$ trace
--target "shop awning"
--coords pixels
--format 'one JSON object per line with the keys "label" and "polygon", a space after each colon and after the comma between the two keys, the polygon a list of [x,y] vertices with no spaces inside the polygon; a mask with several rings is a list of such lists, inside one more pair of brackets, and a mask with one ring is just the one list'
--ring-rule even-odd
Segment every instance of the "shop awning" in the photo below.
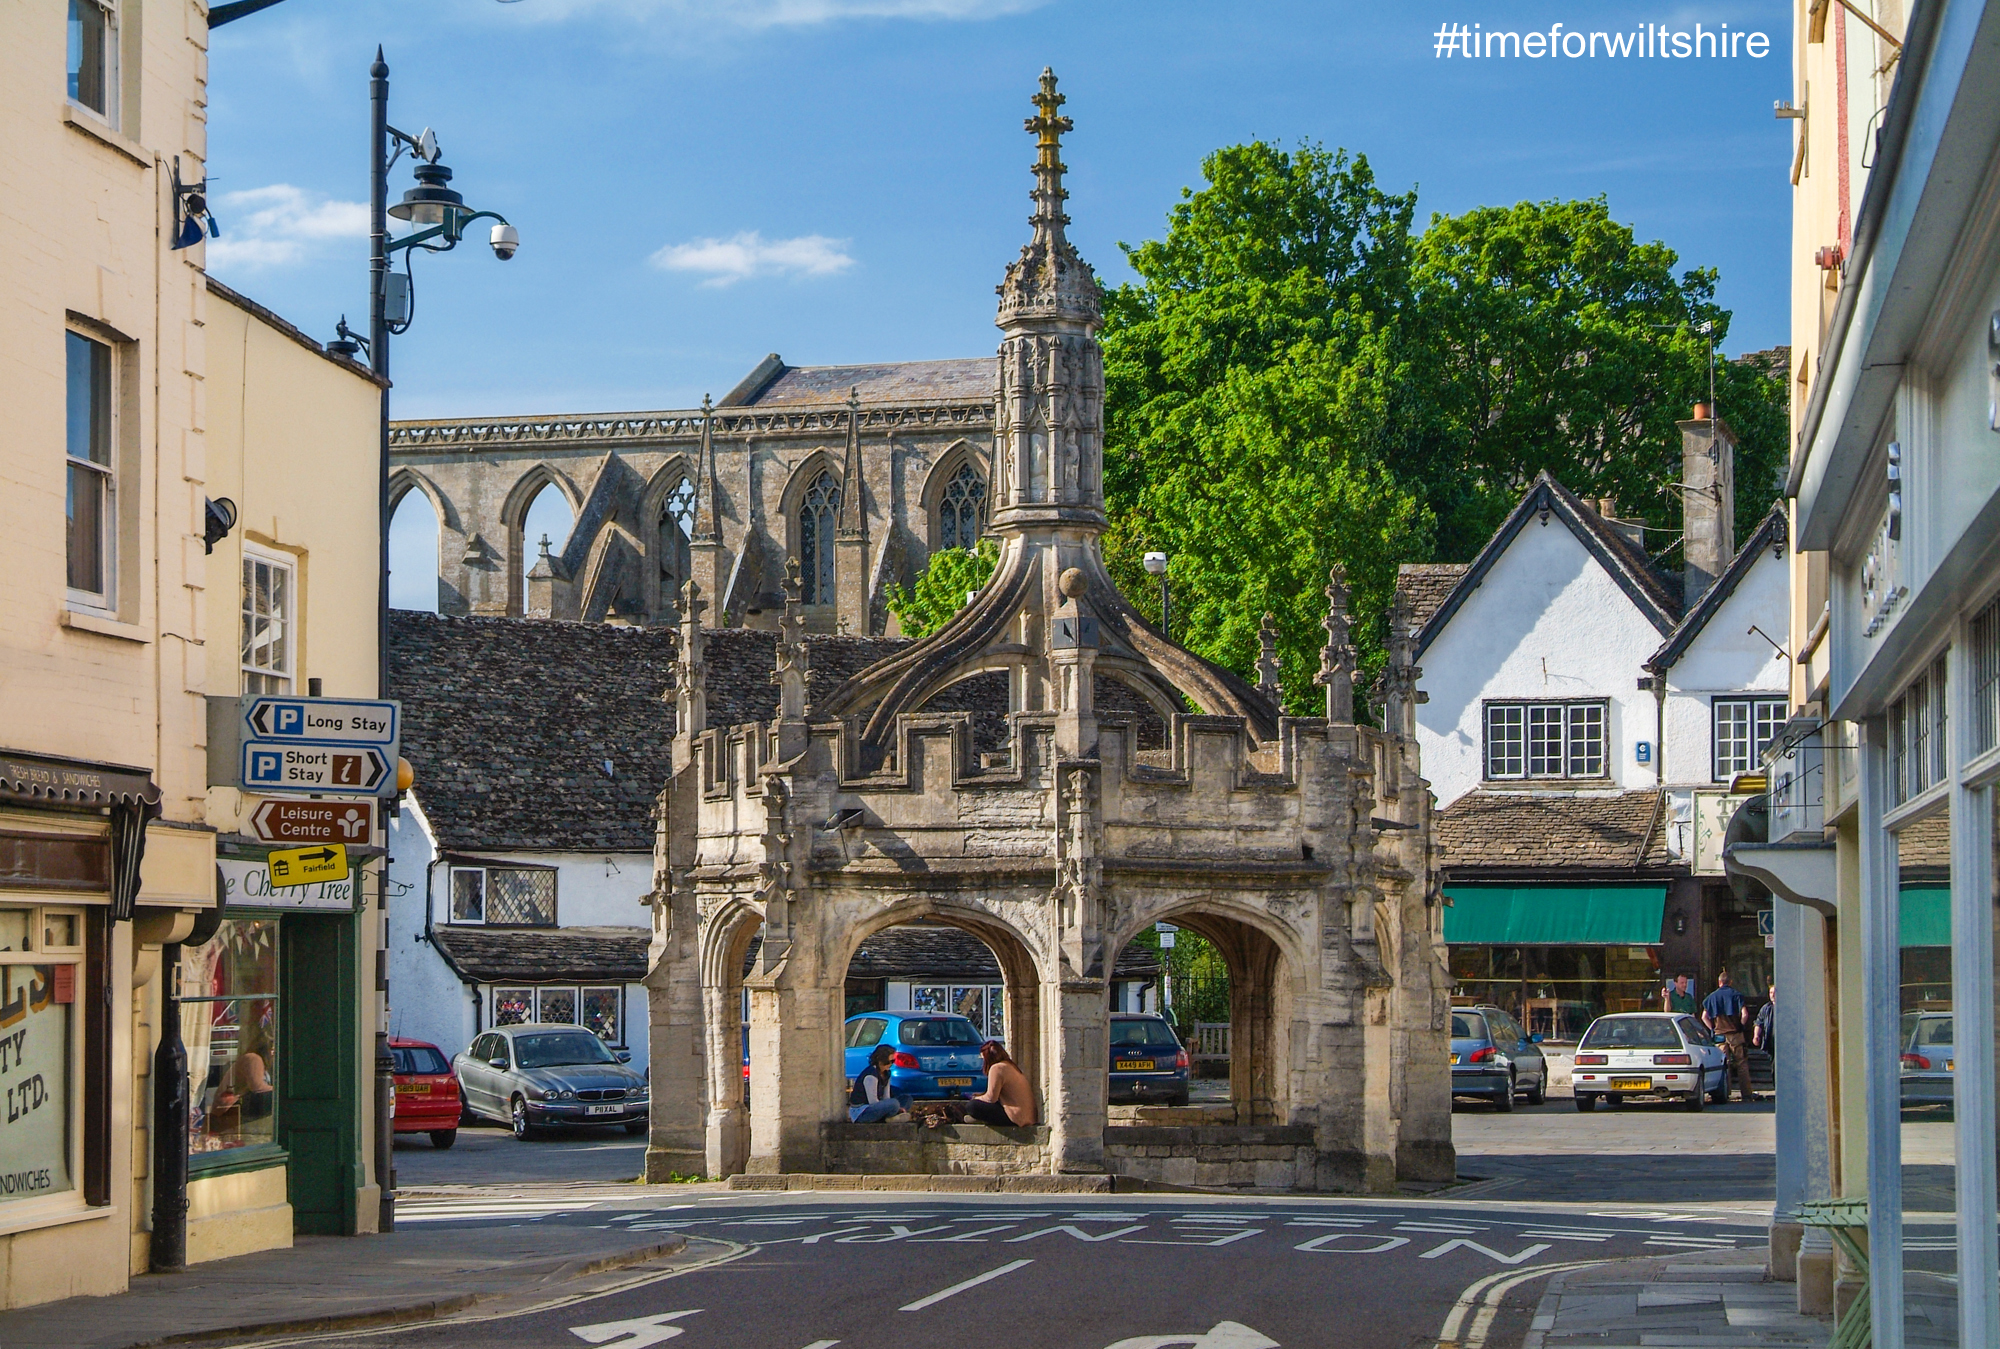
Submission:
{"label": "shop awning", "polygon": [[1948,885],[1927,886],[1905,885],[1900,892],[1900,946],[1905,947],[1943,947],[1951,945],[1951,893]]}
{"label": "shop awning", "polygon": [[1444,939],[1449,944],[1563,945],[1610,945],[1653,946],[1661,944],[1666,885],[1660,884],[1586,886],[1531,886],[1447,885],[1444,892],[1451,903],[1444,914]]}

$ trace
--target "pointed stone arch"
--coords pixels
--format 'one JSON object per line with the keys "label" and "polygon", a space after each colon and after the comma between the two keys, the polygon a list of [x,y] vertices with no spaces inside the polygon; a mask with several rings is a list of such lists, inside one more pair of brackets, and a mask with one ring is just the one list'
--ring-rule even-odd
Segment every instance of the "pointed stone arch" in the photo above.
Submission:
{"label": "pointed stone arch", "polygon": [[401,466],[392,471],[389,482],[389,520],[392,525],[398,510],[411,491],[417,492],[429,502],[437,523],[437,539],[433,561],[434,581],[438,611],[445,614],[463,614],[466,610],[462,573],[465,544],[464,526],[454,505],[428,476],[406,466]]}
{"label": "pointed stone arch", "polygon": [[691,490],[691,503],[699,509],[699,465],[692,455],[676,454],[651,476],[640,499],[638,528],[646,561],[643,571],[643,601],[648,623],[671,622],[676,611],[674,597],[691,574],[692,523],[682,529],[682,536],[669,557],[664,526],[684,484]]}
{"label": "pointed stone arch", "polygon": [[967,439],[961,438],[948,447],[937,459],[925,480],[920,496],[924,536],[928,551],[933,553],[949,546],[968,547],[967,543],[947,526],[944,514],[947,501],[959,476],[969,467],[978,475],[980,489],[974,540],[983,532],[992,510],[993,481],[990,450],[982,450]]}
{"label": "pointed stone arch", "polygon": [[[845,501],[849,485],[844,480],[840,458],[830,449],[822,447],[811,452],[792,470],[780,499],[784,561],[799,560],[803,569],[806,561],[807,543],[803,530],[802,514],[810,494],[823,475],[830,480],[836,493],[831,516],[837,521],[839,504]],[[836,574],[833,559],[833,545],[836,528],[829,520],[813,539],[814,551],[825,548],[824,565],[818,575],[805,576],[808,609],[821,609],[830,615],[835,603]]]}
{"label": "pointed stone arch", "polygon": [[761,929],[763,915],[751,904],[733,900],[709,916],[702,925],[700,944],[701,990],[704,1012],[706,1077],[703,1095],[706,1176],[720,1177],[743,1171],[749,1146],[748,1082],[743,1070],[746,1053],[747,1018],[744,1013],[744,967],[753,941]]}
{"label": "pointed stone arch", "polygon": [[564,496],[575,520],[581,517],[585,495],[566,474],[544,460],[532,466],[518,478],[504,500],[500,516],[506,535],[501,562],[506,568],[507,616],[520,617],[526,613],[523,579],[523,565],[529,545],[525,538],[525,517],[532,503],[545,487],[553,484]]}

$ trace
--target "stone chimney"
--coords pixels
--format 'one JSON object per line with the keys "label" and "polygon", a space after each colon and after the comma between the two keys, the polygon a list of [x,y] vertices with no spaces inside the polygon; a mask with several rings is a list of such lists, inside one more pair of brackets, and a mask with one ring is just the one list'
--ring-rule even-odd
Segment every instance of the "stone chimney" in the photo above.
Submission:
{"label": "stone chimney", "polygon": [[1734,432],[1704,404],[1696,404],[1693,419],[1677,423],[1683,435],[1682,499],[1683,503],[1684,606],[1691,609],[1729,566],[1734,556]]}

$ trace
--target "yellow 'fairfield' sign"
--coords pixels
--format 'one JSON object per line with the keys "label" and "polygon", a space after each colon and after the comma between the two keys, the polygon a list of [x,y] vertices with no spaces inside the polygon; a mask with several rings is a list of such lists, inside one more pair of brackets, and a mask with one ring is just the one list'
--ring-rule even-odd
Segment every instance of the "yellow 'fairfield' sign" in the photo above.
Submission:
{"label": "yellow 'fairfield' sign", "polygon": [[313,847],[272,851],[267,863],[273,888],[288,887],[320,882],[335,882],[345,880],[350,873],[346,846],[338,844],[325,844]]}

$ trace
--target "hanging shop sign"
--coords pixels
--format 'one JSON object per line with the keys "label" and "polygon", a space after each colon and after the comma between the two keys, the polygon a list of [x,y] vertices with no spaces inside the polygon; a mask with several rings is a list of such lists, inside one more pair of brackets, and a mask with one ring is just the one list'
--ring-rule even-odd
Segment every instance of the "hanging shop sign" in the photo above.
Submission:
{"label": "hanging shop sign", "polygon": [[266,861],[224,857],[217,862],[227,889],[227,906],[323,912],[352,912],[356,907],[356,877],[351,873],[339,880],[315,880],[304,884],[282,885],[275,883]]}

